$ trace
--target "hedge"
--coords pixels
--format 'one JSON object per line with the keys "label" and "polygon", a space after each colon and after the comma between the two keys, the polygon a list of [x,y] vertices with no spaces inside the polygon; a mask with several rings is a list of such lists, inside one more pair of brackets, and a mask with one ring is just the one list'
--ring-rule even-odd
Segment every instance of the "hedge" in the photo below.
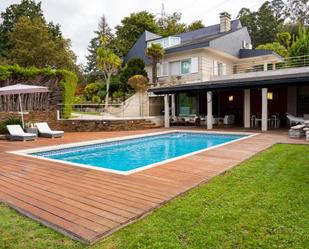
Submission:
{"label": "hedge", "polygon": [[75,73],[65,70],[57,70],[49,68],[44,68],[40,69],[34,67],[24,68],[17,65],[9,65],[1,66],[0,64],[0,81],[5,81],[11,79],[24,79],[28,80],[39,76],[56,77],[54,78],[60,77],[60,88],[62,92],[62,102],[64,106],[63,111],[63,118],[69,118],[71,114],[72,110],[72,105],[74,101],[74,96],[77,83],[78,79]]}

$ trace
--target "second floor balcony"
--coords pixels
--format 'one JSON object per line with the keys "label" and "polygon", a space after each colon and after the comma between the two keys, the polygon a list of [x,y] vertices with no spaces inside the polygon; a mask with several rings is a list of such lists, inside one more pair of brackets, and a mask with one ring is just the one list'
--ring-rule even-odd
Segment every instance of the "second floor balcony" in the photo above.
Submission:
{"label": "second floor balcony", "polygon": [[165,68],[160,68],[165,71],[165,74],[159,74],[157,85],[152,85],[152,87],[165,87],[170,85],[189,84],[199,83],[203,82],[207,84],[207,82],[212,83],[212,82],[225,80],[250,79],[271,76],[289,75],[297,73],[309,73],[309,55],[304,55],[306,56],[291,57],[275,60],[260,60],[226,64],[215,61],[211,63],[202,63],[201,58],[192,58],[190,63],[186,65],[186,72],[183,74],[182,63],[179,64],[179,70],[174,74],[171,68],[172,64],[166,64]]}

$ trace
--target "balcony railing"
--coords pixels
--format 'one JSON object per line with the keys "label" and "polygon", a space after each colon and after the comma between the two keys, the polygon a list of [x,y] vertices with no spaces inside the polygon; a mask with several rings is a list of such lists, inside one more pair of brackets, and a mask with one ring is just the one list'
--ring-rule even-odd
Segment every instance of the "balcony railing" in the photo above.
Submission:
{"label": "balcony railing", "polygon": [[150,88],[162,87],[185,84],[192,84],[202,82],[221,80],[233,79],[237,79],[272,75],[281,74],[287,74],[299,72],[305,72],[309,71],[309,55],[303,55],[305,56],[290,57],[282,59],[281,58],[270,60],[254,60],[240,63],[228,64],[222,64],[218,67],[213,66],[210,61],[209,64],[203,66],[202,70],[195,74],[179,75],[170,75],[163,78],[159,78],[156,84],[150,84]]}

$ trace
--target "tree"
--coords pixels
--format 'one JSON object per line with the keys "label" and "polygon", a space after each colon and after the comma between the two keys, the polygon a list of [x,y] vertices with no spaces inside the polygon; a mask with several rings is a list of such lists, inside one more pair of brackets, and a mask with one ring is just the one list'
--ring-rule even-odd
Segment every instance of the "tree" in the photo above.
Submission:
{"label": "tree", "polygon": [[287,9],[287,14],[291,21],[295,23],[298,23],[302,26],[309,24],[309,0],[287,0],[287,4],[286,11]]}
{"label": "tree", "polygon": [[277,35],[277,39],[279,43],[287,49],[289,49],[291,45],[292,38],[290,33],[288,32],[281,32],[283,33],[278,33]]}
{"label": "tree", "polygon": [[[0,25],[0,57],[6,57],[9,51],[12,46],[9,41],[9,34],[12,30],[14,26],[18,21],[20,17],[28,17],[30,20],[39,19],[46,24],[41,7],[41,2],[36,3],[35,1],[31,0],[22,0],[20,4],[12,4],[3,12],[1,14],[2,23]],[[59,25],[54,25],[51,21],[47,26],[50,31],[52,32],[54,37],[58,37],[62,36]]]}
{"label": "tree", "polygon": [[164,50],[160,44],[152,43],[150,47],[147,48],[146,53],[147,56],[152,59],[152,82],[155,84],[157,81],[157,65],[162,58],[163,58],[164,54]]}
{"label": "tree", "polygon": [[148,78],[142,75],[134,75],[136,76],[132,76],[128,81],[128,83],[139,95],[139,102],[140,112],[140,116],[143,116],[143,93],[147,90],[148,86]]}
{"label": "tree", "polygon": [[110,85],[111,77],[118,72],[121,67],[122,62],[120,58],[110,49],[107,46],[107,38],[104,36],[101,37],[101,42],[100,46],[97,51],[97,61],[98,67],[102,72],[103,76],[106,86],[105,107],[106,110],[108,106],[109,96],[109,89]]}
{"label": "tree", "polygon": [[309,53],[309,31],[306,29],[304,28],[299,30],[299,34],[298,35],[293,42],[289,51],[289,56],[293,57],[302,56],[307,56]]}
{"label": "tree", "polygon": [[106,37],[107,41],[107,46],[113,50],[114,50],[113,46],[114,36],[113,36],[111,28],[109,26],[105,16],[103,15],[100,19],[99,23],[98,24],[98,30],[94,31],[95,35],[91,40],[89,43],[88,48],[88,55],[86,56],[87,62],[86,71],[88,74],[92,74],[92,80],[99,77],[99,71],[97,67],[97,50],[100,45],[100,39],[102,35]]}
{"label": "tree", "polygon": [[282,45],[278,42],[272,42],[274,43],[269,43],[260,45],[255,49],[262,50],[271,50],[273,51],[282,57],[287,57],[288,55],[288,50]]}
{"label": "tree", "polygon": [[203,28],[205,27],[202,21],[203,20],[198,20],[191,23],[192,24],[187,25],[186,30],[187,31],[192,31]]}
{"label": "tree", "polygon": [[145,64],[143,60],[139,58],[131,58],[127,63],[125,67],[120,74],[120,80],[125,89],[124,89],[126,93],[128,81],[132,76],[137,75],[142,75],[146,77],[147,77],[147,73],[145,70]]}
{"label": "tree", "polygon": [[115,41],[119,51],[116,53],[121,57],[125,56],[131,48],[140,37],[146,30],[154,33],[158,33],[158,27],[156,23],[154,15],[146,11],[141,12],[133,13],[126,17],[122,20],[120,25],[116,26],[116,41]]}
{"label": "tree", "polygon": [[159,28],[159,31],[160,35],[164,36],[168,36],[184,32],[186,31],[186,24],[185,24],[181,22],[181,18],[182,14],[178,12],[174,12],[173,14],[162,17],[158,19],[157,24]]}
{"label": "tree", "polygon": [[256,47],[261,44],[271,43],[276,41],[276,35],[279,31],[280,26],[284,20],[284,16],[282,10],[280,13],[280,9],[282,6],[283,2],[279,0],[275,0],[271,2],[264,2],[257,12],[251,12],[250,9],[244,8],[239,12],[238,16],[243,26],[246,26],[251,37],[253,46]]}
{"label": "tree", "polygon": [[70,49],[70,42],[71,41],[56,37],[52,34],[47,26],[40,18],[37,18],[32,20],[27,17],[21,17],[15,24],[12,30],[8,35],[9,41],[12,47],[9,51],[7,55],[8,60],[13,64],[15,63],[21,66],[26,67],[34,66],[39,68],[46,67],[61,69],[67,69],[77,71],[77,67],[75,63],[76,58],[74,54]]}

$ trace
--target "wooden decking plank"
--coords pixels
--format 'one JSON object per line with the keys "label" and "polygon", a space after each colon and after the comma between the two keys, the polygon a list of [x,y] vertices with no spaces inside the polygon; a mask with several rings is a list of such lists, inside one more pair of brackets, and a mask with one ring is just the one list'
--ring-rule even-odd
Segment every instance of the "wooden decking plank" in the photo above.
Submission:
{"label": "wooden decking plank", "polygon": [[175,161],[126,176],[53,162],[23,157],[7,153],[5,151],[36,148],[42,146],[51,146],[59,144],[86,141],[131,135],[143,134],[160,130],[149,130],[147,131],[103,132],[95,133],[78,133],[66,134],[63,139],[40,139],[34,142],[25,143],[0,141],[0,200],[7,202],[25,214],[76,238],[81,239],[90,243],[141,216],[178,195],[199,184],[206,181],[238,164],[242,161],[278,142],[306,143],[286,138],[285,134],[279,133],[268,133],[256,136]]}

